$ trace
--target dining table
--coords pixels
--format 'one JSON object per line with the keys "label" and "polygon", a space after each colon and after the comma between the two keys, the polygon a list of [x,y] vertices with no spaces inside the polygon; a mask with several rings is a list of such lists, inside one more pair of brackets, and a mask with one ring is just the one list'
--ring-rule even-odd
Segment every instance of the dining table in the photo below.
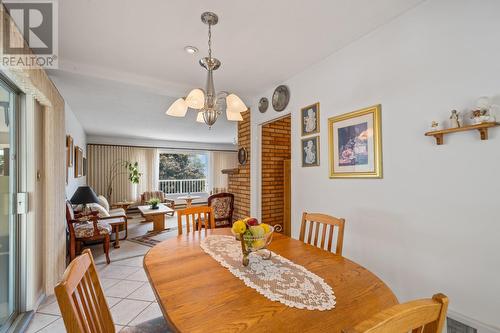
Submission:
{"label": "dining table", "polygon": [[336,304],[333,309],[324,311],[301,309],[270,300],[248,286],[200,248],[200,241],[210,235],[232,235],[229,228],[207,229],[182,234],[157,244],[144,256],[144,267],[147,275],[165,319],[173,331],[183,332],[340,332],[399,302],[392,291],[382,280],[365,268],[344,257],[321,249],[281,234],[275,233],[268,249],[275,253],[305,268],[323,279],[334,291]]}

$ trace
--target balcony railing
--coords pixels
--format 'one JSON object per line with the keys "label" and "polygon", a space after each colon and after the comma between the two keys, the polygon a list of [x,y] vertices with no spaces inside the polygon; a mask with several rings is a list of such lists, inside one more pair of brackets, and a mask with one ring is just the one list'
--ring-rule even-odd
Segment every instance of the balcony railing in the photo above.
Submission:
{"label": "balcony railing", "polygon": [[175,194],[194,193],[207,192],[207,179],[182,179],[180,180],[159,180],[159,190],[167,194]]}

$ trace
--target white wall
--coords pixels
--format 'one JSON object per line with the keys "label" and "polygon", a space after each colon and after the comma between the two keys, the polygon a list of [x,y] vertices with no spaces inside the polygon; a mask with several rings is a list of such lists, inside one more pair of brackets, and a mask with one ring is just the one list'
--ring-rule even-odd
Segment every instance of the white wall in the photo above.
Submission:
{"label": "white wall", "polygon": [[[345,256],[365,266],[383,279],[402,301],[443,292],[449,296],[451,311],[500,328],[500,236],[499,197],[500,129],[491,129],[489,141],[480,141],[478,132],[469,132],[445,136],[445,145],[437,146],[434,140],[423,135],[432,119],[444,120],[453,108],[462,110],[472,107],[478,96],[500,94],[500,0],[429,0],[285,82],[291,90],[291,100],[286,112],[276,113],[271,109],[261,115],[257,109],[258,95],[254,99],[252,109],[252,152],[259,157],[258,124],[288,112],[292,112],[292,215],[293,235],[297,236],[302,211],[329,213],[347,219],[344,247]],[[383,158],[384,178],[379,180],[361,179],[329,180],[327,118],[379,103],[382,104]],[[300,161],[300,108],[317,101],[321,102],[321,167],[302,169]],[[258,215],[258,160],[252,157],[252,213]],[[272,89],[260,96],[271,97]]]}
{"label": "white wall", "polygon": [[[74,146],[79,146],[83,151],[83,156],[87,158],[86,149],[87,141],[87,137],[85,132],[82,126],[72,111],[70,106],[65,102],[65,107],[66,135],[71,135],[73,138]],[[79,186],[86,185],[86,176],[84,176],[77,178],[74,177],[74,163],[72,167],[69,168],[68,182],[66,186],[66,196],[69,200]]]}

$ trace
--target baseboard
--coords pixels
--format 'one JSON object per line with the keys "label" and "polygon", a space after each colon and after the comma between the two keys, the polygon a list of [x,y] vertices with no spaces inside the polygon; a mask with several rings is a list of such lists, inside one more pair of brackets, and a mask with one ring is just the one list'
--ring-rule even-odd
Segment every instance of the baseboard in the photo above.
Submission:
{"label": "baseboard", "polygon": [[478,333],[500,333],[500,328],[496,328],[487,324],[483,323],[459,313],[452,310],[448,310],[448,316],[453,319],[465,324],[476,329]]}

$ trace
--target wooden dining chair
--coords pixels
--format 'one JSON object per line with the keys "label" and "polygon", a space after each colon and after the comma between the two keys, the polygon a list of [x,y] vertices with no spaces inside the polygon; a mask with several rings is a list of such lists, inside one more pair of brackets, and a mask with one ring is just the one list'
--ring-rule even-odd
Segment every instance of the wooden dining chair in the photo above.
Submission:
{"label": "wooden dining chair", "polygon": [[[70,263],[65,272],[61,281],[55,286],[55,293],[57,300],[63,319],[67,333],[115,333],[115,328],[109,307],[101,286],[90,249],[85,249],[80,256],[76,258]],[[140,324],[134,327],[127,328],[121,331],[129,333],[162,332],[173,332],[171,328],[162,317],[158,317]]]}
{"label": "wooden dining chair", "polygon": [[182,234],[182,217],[185,216],[186,220],[186,228],[187,232],[190,232],[192,226],[193,231],[199,230],[203,227],[209,228],[211,229],[215,228],[215,223],[213,211],[212,207],[204,206],[196,206],[177,211],[178,221],[178,235]]}
{"label": "wooden dining chair", "polygon": [[380,312],[372,317],[349,329],[343,330],[343,333],[384,333],[388,332],[395,333],[404,333],[408,332],[417,333],[441,333],[445,322],[448,305],[448,298],[443,294],[436,294],[430,299],[422,299],[396,305]]}
{"label": "wooden dining chair", "polygon": [[[325,242],[328,235],[328,240],[326,250],[331,251],[334,235],[334,230],[336,226],[338,229],[335,254],[342,255],[344,231],[345,220],[342,218],[336,218],[325,214],[315,213],[308,213],[304,212],[303,214],[299,238],[303,242],[325,249]],[[307,242],[305,238],[306,229],[308,229]],[[321,236],[319,235],[320,227],[322,227]],[[313,240],[313,231],[314,233],[314,243]],[[321,243],[318,245],[318,240]]]}

